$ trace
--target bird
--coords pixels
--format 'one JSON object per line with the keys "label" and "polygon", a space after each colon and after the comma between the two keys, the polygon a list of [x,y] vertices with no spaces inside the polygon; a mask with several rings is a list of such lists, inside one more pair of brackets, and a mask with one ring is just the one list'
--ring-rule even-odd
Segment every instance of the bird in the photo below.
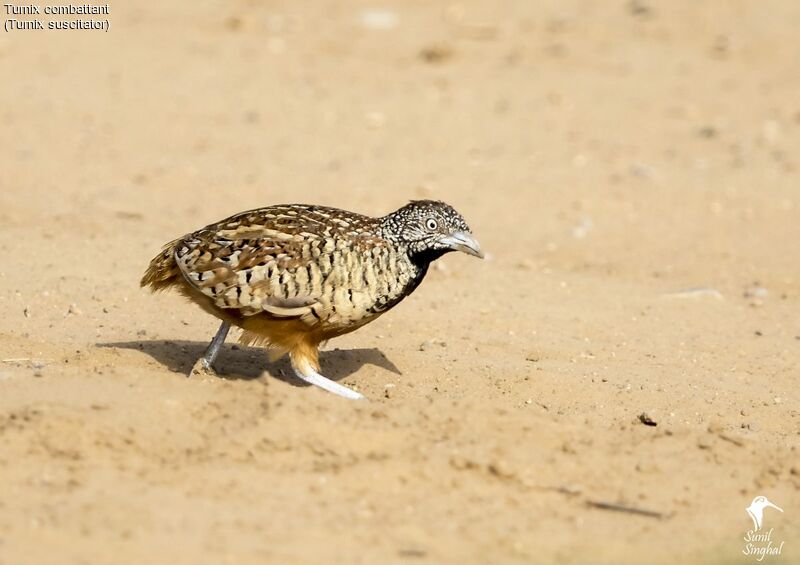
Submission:
{"label": "bird", "polygon": [[320,374],[319,344],[353,331],[385,314],[413,292],[423,280],[432,262],[454,250],[483,259],[481,247],[462,216],[448,203],[431,200],[414,200],[383,217],[373,217],[331,207],[306,204],[274,205],[242,212],[170,241],[150,263],[139,283],[154,292],[173,289],[221,321],[221,325],[192,372],[214,373],[213,365],[232,325],[242,329],[241,344],[266,346],[272,362],[288,354],[294,372],[301,380],[348,399],[364,399],[361,394]]}
{"label": "bird", "polygon": [[782,509],[771,502],[764,496],[758,496],[754,498],[749,507],[745,509],[753,521],[754,527],[754,531],[760,530],[763,522],[763,512],[766,507],[771,507],[783,513]]}

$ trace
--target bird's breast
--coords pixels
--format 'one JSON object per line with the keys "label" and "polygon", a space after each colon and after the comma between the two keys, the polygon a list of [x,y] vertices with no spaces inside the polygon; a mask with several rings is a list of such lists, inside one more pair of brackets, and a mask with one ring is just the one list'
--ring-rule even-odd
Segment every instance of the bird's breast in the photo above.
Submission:
{"label": "bird's breast", "polygon": [[346,326],[350,324],[361,325],[383,313],[401,301],[416,285],[415,281],[420,271],[408,260],[403,252],[392,246],[386,245],[357,250],[343,249],[334,251],[331,255],[330,269],[325,278],[322,301],[328,311],[325,321],[328,325]]}

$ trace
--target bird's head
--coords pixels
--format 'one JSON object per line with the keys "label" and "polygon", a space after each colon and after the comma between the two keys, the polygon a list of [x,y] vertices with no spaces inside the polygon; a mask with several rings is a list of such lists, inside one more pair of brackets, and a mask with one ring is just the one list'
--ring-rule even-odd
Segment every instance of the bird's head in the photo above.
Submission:
{"label": "bird's head", "polygon": [[483,254],[478,243],[461,215],[452,206],[440,201],[421,200],[412,202],[381,219],[381,227],[384,237],[407,248],[412,258],[429,263],[447,252],[460,251],[481,258]]}

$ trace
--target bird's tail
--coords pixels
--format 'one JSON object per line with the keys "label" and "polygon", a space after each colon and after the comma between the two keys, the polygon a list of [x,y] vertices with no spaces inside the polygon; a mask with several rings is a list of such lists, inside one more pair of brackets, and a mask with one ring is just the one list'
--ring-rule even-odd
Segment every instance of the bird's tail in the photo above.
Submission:
{"label": "bird's tail", "polygon": [[175,251],[177,247],[181,242],[183,238],[179,238],[165,245],[159,254],[151,260],[149,265],[140,282],[141,287],[149,286],[153,292],[164,290],[172,285],[180,274],[179,268],[175,260]]}

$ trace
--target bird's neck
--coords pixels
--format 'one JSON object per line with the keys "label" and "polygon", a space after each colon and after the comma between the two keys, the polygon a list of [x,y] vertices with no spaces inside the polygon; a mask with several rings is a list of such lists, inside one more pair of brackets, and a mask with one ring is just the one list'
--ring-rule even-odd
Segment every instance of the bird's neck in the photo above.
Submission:
{"label": "bird's neck", "polygon": [[438,259],[443,255],[452,250],[446,249],[438,249],[436,250],[429,249],[415,253],[409,253],[410,262],[423,272],[423,276],[432,262]]}
{"label": "bird's neck", "polygon": [[406,281],[401,291],[387,305],[386,309],[390,308],[400,302],[404,298],[413,293],[420,284],[427,273],[430,262],[415,263],[412,258],[409,262],[411,269],[410,277]]}
{"label": "bird's neck", "polygon": [[425,250],[425,251],[414,253],[409,253],[410,264],[415,271],[415,275],[409,283],[408,294],[414,291],[424,278],[431,263],[450,251],[451,250]]}

